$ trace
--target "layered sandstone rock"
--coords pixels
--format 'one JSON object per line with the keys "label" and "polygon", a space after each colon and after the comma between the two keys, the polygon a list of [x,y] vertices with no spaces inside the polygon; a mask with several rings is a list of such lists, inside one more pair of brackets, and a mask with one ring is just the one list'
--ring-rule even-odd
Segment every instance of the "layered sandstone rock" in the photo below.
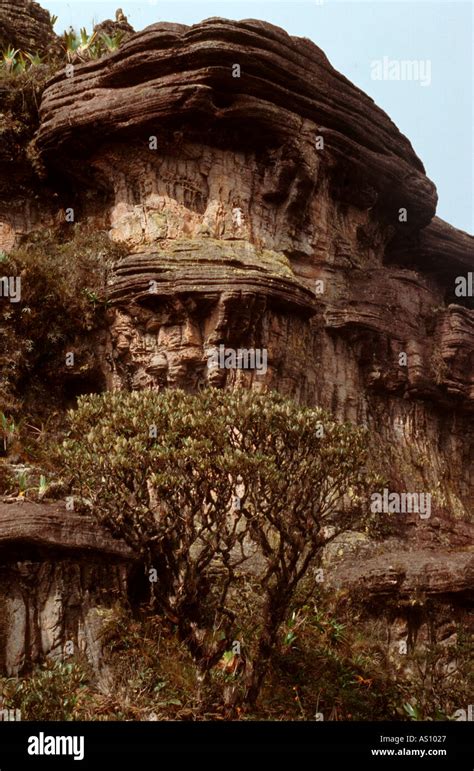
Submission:
{"label": "layered sandstone rock", "polygon": [[0,0],[0,49],[6,49],[9,45],[32,53],[37,52],[44,54],[56,46],[56,36],[53,29],[49,12],[32,0]]}
{"label": "layered sandstone rock", "polygon": [[[401,456],[393,469],[397,484],[412,490],[414,485],[437,494],[436,509],[449,515],[468,513],[472,494],[474,375],[474,330],[470,299],[454,296],[455,279],[473,265],[473,238],[435,219],[436,191],[410,145],[386,115],[333,68],[318,47],[263,22],[210,19],[193,27],[160,23],[132,36],[118,53],[78,68],[73,81],[57,74],[44,94],[37,145],[46,164],[78,181],[83,190],[84,217],[89,217],[86,193],[92,184],[103,190],[104,204],[95,208],[94,217],[109,224],[111,238],[126,244],[131,253],[117,265],[111,284],[111,369],[105,373],[110,388],[216,385],[227,387],[276,388],[301,401],[326,406],[339,416],[366,423]],[[268,372],[208,369],[209,351],[219,345],[268,349]]]}
{"label": "layered sandstone rock", "polygon": [[[58,72],[44,93],[36,147],[65,208],[73,201],[77,218],[94,227],[108,227],[111,239],[127,246],[128,254],[115,265],[109,288],[109,336],[102,366],[108,388],[204,387],[276,389],[302,402],[323,405],[339,417],[366,423],[385,454],[392,488],[433,494],[432,522],[439,521],[439,534],[420,535],[426,526],[420,519],[400,523],[399,557],[417,541],[412,561],[394,574],[380,561],[359,566],[363,575],[353,579],[374,593],[424,591],[465,594],[468,567],[467,542],[458,535],[471,513],[474,488],[474,314],[471,298],[454,294],[456,278],[474,269],[473,238],[435,218],[436,192],[407,139],[373,101],[332,68],[323,52],[308,40],[290,37],[282,30],[261,21],[210,19],[193,26],[159,23],[131,36],[117,53],[75,68],[72,79]],[[268,371],[209,369],[208,354],[218,345],[267,349]]]}
{"label": "layered sandstone rock", "polygon": [[[228,387],[276,388],[307,403],[324,405],[340,416],[366,423],[401,456],[394,476],[401,487],[418,486],[438,494],[436,509],[449,515],[469,513],[473,487],[474,327],[470,299],[454,296],[455,278],[474,265],[473,238],[435,219],[436,192],[409,143],[376,104],[333,69],[322,51],[309,41],[290,37],[281,29],[253,20],[237,22],[213,18],[192,27],[159,23],[133,35],[118,53],[77,68],[73,82],[58,73],[44,93],[37,144],[46,164],[83,185],[83,199],[92,183],[102,189],[105,203],[94,210],[94,217],[109,223],[111,238],[127,245],[131,254],[118,264],[111,282],[111,369],[105,373],[110,387],[196,387],[207,383]],[[208,353],[219,343],[232,347],[259,347],[268,349],[268,371],[208,370]]]}
{"label": "layered sandstone rock", "polygon": [[47,504],[21,500],[5,499],[0,504],[0,549],[4,549],[8,545],[14,543],[37,548],[88,553],[102,553],[125,561],[134,557],[132,552],[122,541],[112,538],[109,533],[98,528],[95,520],[87,516],[75,514],[67,510],[64,504]]}
{"label": "layered sandstone rock", "polygon": [[76,516],[65,510],[64,506],[39,504],[24,502],[0,502],[0,671],[10,675],[18,674],[47,656],[63,660],[81,651],[95,668],[99,670],[104,642],[103,633],[113,604],[127,598],[127,579],[133,556],[124,544],[112,538],[87,517]]}
{"label": "layered sandstone rock", "polygon": [[[93,130],[104,140],[146,141],[151,128],[185,131],[185,140],[199,143],[263,153],[265,187],[260,193],[268,203],[284,203],[303,219],[318,183],[320,165],[333,168],[338,197],[369,211],[374,207],[385,212],[389,221],[397,223],[398,205],[408,207],[412,226],[427,224],[435,212],[436,192],[409,143],[373,101],[333,69],[322,51],[309,40],[292,38],[276,26],[253,20],[234,22],[214,17],[192,27],[164,23],[156,24],[134,35],[115,56],[80,67],[73,82],[59,73],[44,96],[39,144],[51,161],[61,162],[61,158],[87,153],[97,145]],[[315,139],[323,136],[325,151],[320,157]],[[169,149],[173,153],[182,138],[174,135]],[[234,64],[240,67],[240,77],[235,77]],[[297,241],[310,234],[296,233]]]}

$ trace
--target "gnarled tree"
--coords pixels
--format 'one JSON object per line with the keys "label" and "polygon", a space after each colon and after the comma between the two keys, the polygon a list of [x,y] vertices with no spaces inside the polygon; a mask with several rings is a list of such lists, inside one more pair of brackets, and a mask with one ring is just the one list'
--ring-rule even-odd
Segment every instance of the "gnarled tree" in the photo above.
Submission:
{"label": "gnarled tree", "polygon": [[113,393],[81,397],[77,411],[70,411],[70,433],[61,450],[63,462],[76,481],[77,492],[103,524],[142,554],[147,570],[158,579],[153,586],[155,606],[173,620],[195,661],[203,680],[234,642],[242,639],[244,662],[232,687],[225,688],[227,702],[256,701],[279,631],[299,582],[317,562],[323,545],[364,517],[361,494],[366,483],[367,433],[365,429],[337,422],[320,409],[303,408],[274,393],[230,392],[210,389],[193,396],[180,391]]}

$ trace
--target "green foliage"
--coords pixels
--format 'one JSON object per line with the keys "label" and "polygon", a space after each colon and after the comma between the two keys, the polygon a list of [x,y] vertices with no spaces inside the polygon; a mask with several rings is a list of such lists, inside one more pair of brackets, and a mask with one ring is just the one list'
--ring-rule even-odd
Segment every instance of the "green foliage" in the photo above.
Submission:
{"label": "green foliage", "polygon": [[406,713],[411,720],[417,721],[422,720],[422,718],[418,707],[414,706],[408,702],[403,704],[403,708]]}
{"label": "green foliage", "polygon": [[[412,720],[447,720],[457,710],[470,703],[474,678],[472,663],[474,650],[472,637],[463,626],[457,625],[454,644],[447,645],[437,642],[411,652],[407,658],[406,674],[400,681],[398,685],[404,713]],[[436,606],[424,609],[428,618],[436,614]]]}
{"label": "green foliage", "polygon": [[[257,395],[244,392],[232,393],[210,389],[194,396],[179,391],[128,393],[111,393],[82,397],[77,411],[70,413],[71,437],[64,445],[62,456],[87,498],[92,501],[97,514],[115,528],[136,548],[145,549],[153,545],[158,532],[169,527],[168,519],[189,508],[189,517],[206,517],[197,510],[202,504],[217,517],[225,519],[240,485],[241,510],[255,528],[261,524],[267,538],[259,537],[270,553],[272,539],[296,538],[304,553],[304,541],[314,522],[335,526],[349,524],[353,511],[350,504],[364,483],[367,435],[365,430],[336,422],[320,409],[299,408],[276,394]],[[154,513],[156,498],[164,500],[168,509],[157,523]],[[298,531],[293,537],[289,525],[276,520],[286,511],[287,520],[293,514]],[[218,526],[215,522],[207,525],[213,538]],[[116,514],[116,500],[124,501],[121,513]],[[324,437],[318,439],[317,430],[324,423]],[[150,437],[150,427],[156,427],[157,438]]]}
{"label": "green foliage", "polygon": [[85,61],[89,59],[97,58],[98,51],[94,46],[94,42],[96,38],[96,33],[89,34],[84,26],[80,30],[79,34],[73,30],[64,33],[63,37],[64,41],[64,48],[66,55],[67,61]]}
{"label": "green foliage", "polygon": [[[120,30],[111,36],[101,32],[100,37],[94,31],[89,34],[83,26],[78,33],[71,28],[62,34],[62,44],[63,56],[55,52],[47,57],[41,55],[37,52],[23,51],[10,44],[0,53],[0,72],[11,77],[17,76],[27,71],[44,65],[45,70],[49,71],[48,77],[58,70],[64,67],[65,62],[81,63],[100,58],[106,54],[117,51],[120,47],[124,34]],[[57,22],[57,16],[50,16],[52,27]]]}
{"label": "green foliage", "polygon": [[17,303],[3,303],[0,308],[0,362],[3,383],[0,380],[0,397],[27,395],[30,386],[50,388],[58,379],[58,374],[64,371],[64,354],[79,336],[87,334],[104,324],[105,298],[108,272],[112,263],[122,254],[122,250],[111,242],[105,232],[89,232],[72,225],[69,239],[65,239],[64,234],[48,231],[32,235],[3,262],[2,269],[6,275],[21,275],[21,301]]}
{"label": "green foliage", "polygon": [[15,70],[14,68],[15,73],[24,73],[27,68],[29,60],[26,56],[24,52],[20,51],[15,65]]}
{"label": "green foliage", "polygon": [[23,164],[41,177],[46,173],[34,139],[39,123],[39,109],[42,93],[49,79],[59,71],[63,70],[67,61],[77,64],[98,58],[120,47],[122,37],[120,33],[114,36],[98,37],[95,32],[89,35],[83,27],[79,34],[72,31],[64,33],[62,40],[63,55],[60,46],[52,48],[48,54],[41,55],[33,51],[23,51],[5,42],[5,47],[0,56],[0,161],[12,161]]}
{"label": "green foliage", "polygon": [[[250,711],[235,710],[233,718],[251,720],[313,720],[320,711],[326,720],[450,720],[457,709],[468,707],[472,690],[472,643],[468,630],[460,623],[455,628],[456,644],[422,646],[403,657],[403,672],[391,657],[387,645],[387,618],[369,618],[346,596],[320,592],[313,602],[296,606],[288,613],[257,705]],[[209,686],[210,698],[207,704],[202,703],[191,657],[171,622],[144,610],[132,613],[118,604],[110,610],[103,629],[105,648],[104,652],[107,676],[98,682],[90,678],[80,662],[53,665],[51,661],[27,677],[0,680],[0,708],[22,709],[22,719],[56,719],[93,720],[150,720],[212,720],[230,716],[220,698],[222,690],[232,690],[241,678],[243,658],[227,649],[213,672]],[[433,665],[441,677],[426,681],[424,673],[430,673]],[[284,637],[288,628],[295,634],[290,642]],[[448,661],[456,661],[456,670],[445,668]]]}
{"label": "green foliage", "polygon": [[49,484],[45,475],[41,473],[40,478],[38,492],[39,490],[39,496],[42,497],[46,494],[47,490],[48,490]]}
{"label": "green foliage", "polygon": [[28,478],[28,474],[26,471],[22,471],[18,476],[18,480],[19,492],[23,496],[27,489]]}
{"label": "green foliage", "polygon": [[109,35],[103,32],[98,36],[96,32],[88,33],[84,26],[78,33],[73,30],[64,33],[63,38],[63,48],[65,52],[67,61],[72,62],[82,62],[97,59],[106,54],[115,52],[119,49],[123,39],[123,32],[119,31],[113,35]]}
{"label": "green foliage", "polygon": [[78,662],[70,662],[66,663],[49,659],[42,666],[37,668],[31,675],[20,678],[11,678],[0,680],[0,693],[2,697],[3,708],[21,710],[21,720],[33,720],[44,721],[59,720],[68,721],[73,720],[81,689],[85,686],[88,676],[82,665]]}
{"label": "green foliage", "polygon": [[17,57],[20,52],[20,49],[14,49],[13,46],[9,46],[6,50],[2,52],[0,64],[7,72],[11,73],[15,72],[15,70],[17,63]]}
{"label": "green foliage", "polygon": [[[170,619],[174,619],[201,672],[210,672],[244,626],[249,629],[248,667],[242,682],[241,696],[254,701],[262,683],[268,661],[293,593],[326,542],[364,517],[361,494],[367,482],[364,467],[367,456],[367,431],[337,422],[320,409],[301,408],[276,394],[232,393],[210,389],[193,396],[180,391],[102,394],[80,398],[77,411],[70,413],[70,435],[60,451],[67,475],[75,477],[77,491],[101,522],[143,556],[146,564],[157,571],[159,589],[154,598],[156,607]],[[256,604],[248,620],[238,589],[244,573],[254,574],[253,592]],[[236,495],[241,502],[237,510],[233,505]]]}
{"label": "green foliage", "polygon": [[16,477],[13,473],[10,467],[2,460],[0,460],[0,494],[12,494],[15,490],[17,483]]}
{"label": "green foliage", "polygon": [[114,52],[118,50],[121,44],[123,37],[123,32],[119,31],[115,34],[110,36],[105,33],[101,33],[101,39],[106,48],[108,52]]}
{"label": "green foliage", "polygon": [[44,63],[43,62],[43,56],[42,58],[38,52],[34,53],[34,54],[27,52],[26,51],[25,55],[31,64],[31,65],[35,67],[39,66]]}
{"label": "green foliage", "polygon": [[144,714],[153,710],[160,719],[176,717],[180,708],[193,701],[195,697],[194,690],[196,684],[192,664],[169,624],[164,623],[159,617],[148,615],[138,620],[123,608],[116,606],[104,633],[108,641],[107,648],[107,661],[114,678],[109,689],[115,697],[110,705],[117,719],[143,719]]}
{"label": "green foliage", "polygon": [[54,72],[54,64],[42,64],[38,55],[16,51],[10,47],[4,54],[4,59],[0,63],[0,156],[2,160],[31,163],[29,145],[39,125],[39,107],[41,96],[47,81]]}
{"label": "green foliage", "polygon": [[16,425],[14,419],[8,417],[2,412],[0,412],[0,427],[1,435],[5,441],[9,441],[14,435],[16,431]]}
{"label": "green foliage", "polygon": [[14,49],[13,46],[9,46],[6,50],[2,52],[0,60],[0,70],[1,70],[10,75],[17,75],[25,72],[30,67],[37,67],[43,64],[43,59],[37,52],[33,53],[22,51],[19,49]]}

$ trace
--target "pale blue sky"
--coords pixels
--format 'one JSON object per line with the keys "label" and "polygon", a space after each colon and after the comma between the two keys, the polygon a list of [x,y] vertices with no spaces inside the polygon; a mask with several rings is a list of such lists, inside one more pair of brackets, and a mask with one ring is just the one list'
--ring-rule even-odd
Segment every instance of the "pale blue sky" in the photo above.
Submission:
{"label": "pale blue sky", "polygon": [[[474,233],[473,70],[473,3],[460,0],[397,0],[294,0],[215,0],[211,2],[204,0],[116,0],[97,2],[93,0],[40,0],[41,4],[59,17],[54,30],[59,33],[70,26],[91,28],[93,22],[114,17],[116,8],[120,6],[136,30],[158,21],[169,21],[192,24],[212,16],[221,16],[232,19],[259,18],[281,26],[291,34],[310,38],[325,52],[333,66],[373,98],[409,139],[438,189],[439,200],[437,214],[455,226]],[[371,80],[371,63],[384,57],[394,60],[431,61],[431,84],[423,87],[419,81]]]}

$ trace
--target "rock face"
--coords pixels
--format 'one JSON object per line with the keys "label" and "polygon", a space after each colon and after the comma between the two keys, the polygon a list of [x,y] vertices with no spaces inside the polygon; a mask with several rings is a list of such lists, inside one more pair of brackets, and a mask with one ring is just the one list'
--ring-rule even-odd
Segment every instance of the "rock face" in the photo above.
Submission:
{"label": "rock face", "polygon": [[64,505],[52,505],[21,501],[14,502],[6,498],[0,505],[0,549],[5,548],[5,544],[18,543],[41,548],[58,549],[65,551],[80,551],[84,553],[98,552],[124,560],[133,558],[131,551],[122,541],[112,538],[107,532],[98,529],[94,519],[87,516],[79,516],[67,511]]}
{"label": "rock face", "polygon": [[95,524],[86,517],[73,516],[62,507],[22,502],[0,504],[0,670],[9,675],[18,674],[46,656],[62,659],[79,651],[83,652],[97,670],[100,666],[104,626],[110,609],[115,602],[126,599],[127,594],[127,577],[133,556],[125,545],[100,532]]}
{"label": "rock face", "polygon": [[[239,148],[254,153],[258,149],[269,156],[261,174],[260,194],[265,202],[290,210],[300,217],[300,227],[291,240],[295,245],[311,238],[311,229],[301,228],[319,182],[319,168],[329,163],[335,171],[341,162],[345,170],[338,177],[339,195],[367,210],[374,208],[385,211],[389,222],[397,223],[397,204],[410,208],[411,226],[427,224],[435,212],[436,191],[407,140],[375,103],[332,68],[322,51],[309,41],[293,39],[277,27],[253,20],[238,23],[216,18],[191,26],[158,23],[133,36],[116,56],[82,67],[72,83],[59,75],[50,86],[43,101],[40,143],[44,153],[59,160],[92,149],[96,145],[90,123],[104,140],[131,138],[145,140],[151,127],[185,130],[183,140],[227,147],[234,153]],[[320,135],[324,138],[325,154],[322,163],[315,139]],[[194,185],[188,192],[189,204],[203,192]],[[254,202],[242,193],[242,205],[246,211]]]}
{"label": "rock face", "polygon": [[[53,212],[56,207],[50,199],[52,194],[39,184],[27,153],[27,146],[35,130],[37,105],[40,100],[41,85],[47,77],[48,67],[43,64],[35,67],[30,76],[31,81],[36,83],[36,92],[33,98],[29,97],[25,73],[16,74],[13,81],[0,69],[0,251],[9,251],[15,247],[24,234],[53,223]],[[6,52],[9,48],[18,49],[23,53],[38,54],[44,59],[51,55],[55,56],[63,51],[54,32],[48,12],[31,0],[0,0],[0,52]]]}
{"label": "rock face", "polygon": [[[400,522],[399,554],[413,548],[412,565],[401,565],[406,593],[415,587],[464,595],[469,561],[466,549],[470,540],[456,536],[472,512],[474,488],[474,314],[472,297],[456,294],[457,279],[474,270],[474,238],[435,218],[437,193],[409,142],[372,100],[332,68],[323,52],[309,40],[289,37],[282,29],[254,20],[235,22],[214,17],[194,26],[160,23],[130,36],[118,52],[75,68],[73,79],[60,72],[49,82],[42,99],[36,147],[64,208],[73,204],[77,219],[110,231],[110,238],[127,245],[128,255],[115,265],[109,288],[109,338],[103,373],[108,388],[204,387],[208,384],[229,388],[276,389],[304,403],[324,406],[341,418],[366,423],[385,453],[392,490],[429,492],[433,497],[431,516],[441,533],[418,544],[421,521]],[[217,347],[266,349],[269,357],[267,371],[209,368],[209,354]],[[374,597],[383,586],[396,593],[401,585],[381,560],[361,567]],[[49,585],[56,586],[57,574],[47,569]],[[22,534],[17,530],[6,537],[15,543]]]}
{"label": "rock face", "polygon": [[[412,148],[383,111],[331,67],[323,52],[308,40],[292,38],[281,29],[254,20],[236,22],[213,18],[194,26],[156,24],[132,36],[118,53],[77,68],[74,80],[57,74],[44,93],[37,144],[46,165],[80,182],[79,206],[88,218],[86,190],[101,188],[105,203],[94,208],[94,220],[108,224],[111,238],[126,244],[131,253],[117,265],[109,294],[116,312],[111,323],[112,370],[105,373],[110,388],[179,386],[192,389],[207,382],[224,387],[276,388],[308,404],[321,404],[344,418],[365,422],[401,454],[397,479],[404,489],[444,489],[436,505],[441,512],[467,514],[472,499],[473,483],[474,330],[471,298],[455,296],[456,279],[474,266],[473,238],[434,218],[437,194]],[[208,369],[209,351],[218,346],[265,348],[268,352],[268,372]],[[83,176],[85,162],[91,177]]]}
{"label": "rock face", "polygon": [[37,52],[44,54],[56,43],[56,39],[51,22],[50,14],[37,3],[32,0],[0,0],[0,49],[6,49],[9,45],[32,53]]}

